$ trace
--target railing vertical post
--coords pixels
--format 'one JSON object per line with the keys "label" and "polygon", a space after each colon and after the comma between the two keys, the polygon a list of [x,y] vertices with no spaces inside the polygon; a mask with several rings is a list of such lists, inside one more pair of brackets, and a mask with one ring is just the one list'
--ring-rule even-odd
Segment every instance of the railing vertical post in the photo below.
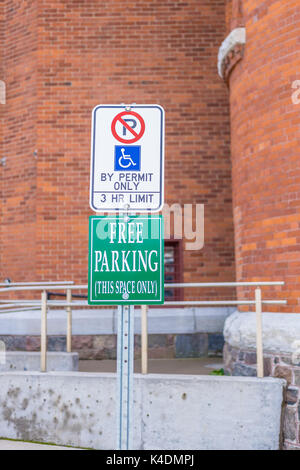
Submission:
{"label": "railing vertical post", "polygon": [[256,338],[257,360],[257,377],[263,378],[264,376],[263,353],[262,329],[262,305],[261,290],[258,286],[255,290],[256,317]]}
{"label": "railing vertical post", "polygon": [[47,368],[47,292],[44,290],[41,295],[41,372],[46,372]]}
{"label": "railing vertical post", "polygon": [[[67,352],[71,354],[72,348],[72,309],[71,305],[66,307],[67,315]],[[67,289],[66,292],[66,300],[67,304],[70,304],[72,300],[72,293],[71,289]]]}
{"label": "railing vertical post", "polygon": [[147,317],[148,311],[148,306],[146,305],[142,305],[141,308],[141,370],[142,374],[147,374],[148,372],[148,321]]}

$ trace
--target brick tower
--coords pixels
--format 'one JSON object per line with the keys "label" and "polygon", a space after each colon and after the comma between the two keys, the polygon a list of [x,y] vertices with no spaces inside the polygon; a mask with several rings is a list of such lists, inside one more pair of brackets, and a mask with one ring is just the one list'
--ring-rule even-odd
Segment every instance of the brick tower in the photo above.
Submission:
{"label": "brick tower", "polygon": [[[219,58],[219,68],[230,89],[231,123],[231,140],[236,266],[237,280],[282,280],[286,282],[285,288],[267,291],[268,296],[288,298],[288,305],[279,311],[300,312],[300,213],[299,121],[300,106],[292,103],[292,85],[299,72],[299,56],[298,52],[300,13],[299,2],[261,1],[240,1],[228,2],[228,25],[231,32]],[[247,295],[247,291],[241,291],[240,296]]]}
{"label": "brick tower", "polygon": [[[263,321],[264,374],[284,378],[288,386],[283,431],[284,447],[288,449],[300,449],[299,391],[300,385],[300,322],[299,318],[300,306],[300,185],[299,132],[300,112],[298,83],[299,75],[299,48],[300,7],[298,0],[286,2],[275,0],[234,0],[227,3],[227,36],[220,47],[218,60],[219,72],[230,88],[233,205],[235,237],[236,271],[237,281],[285,281],[285,287],[276,287],[263,290],[265,299],[287,299],[287,306],[264,305]],[[236,312],[226,320],[224,332],[225,339],[224,358],[226,372],[235,375],[256,375],[256,336],[255,313],[249,312]],[[249,298],[250,291],[241,288],[238,294],[240,299]]]}

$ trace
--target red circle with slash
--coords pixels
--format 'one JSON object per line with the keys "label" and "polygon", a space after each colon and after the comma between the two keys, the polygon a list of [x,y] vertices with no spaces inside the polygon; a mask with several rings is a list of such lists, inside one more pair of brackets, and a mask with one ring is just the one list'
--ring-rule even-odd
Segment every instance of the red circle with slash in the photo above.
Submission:
{"label": "red circle with slash", "polygon": [[[145,129],[145,123],[142,117],[137,113],[133,111],[124,111],[116,115],[112,122],[111,126],[111,130],[114,137],[119,141],[123,143],[133,143],[137,141],[143,136]],[[140,133],[135,132],[133,128],[130,127],[127,123],[122,117],[126,115],[130,115],[136,117],[140,123],[141,128],[139,132]],[[117,122],[120,122],[133,136],[133,138],[129,139],[125,139],[119,136],[116,130],[116,126]]]}

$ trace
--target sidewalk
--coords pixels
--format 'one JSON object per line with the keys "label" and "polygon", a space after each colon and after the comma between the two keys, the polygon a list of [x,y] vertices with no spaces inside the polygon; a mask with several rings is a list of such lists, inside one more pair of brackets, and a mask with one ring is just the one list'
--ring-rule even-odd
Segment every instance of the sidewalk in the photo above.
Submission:
{"label": "sidewalk", "polygon": [[[209,375],[213,369],[223,369],[223,362],[222,358],[215,357],[211,358],[204,357],[202,358],[176,359],[148,359],[148,373],[159,374],[181,374],[204,375]],[[112,373],[116,372],[116,360],[79,360],[79,372],[108,372]],[[134,360],[134,369],[135,373],[141,373],[141,360]]]}

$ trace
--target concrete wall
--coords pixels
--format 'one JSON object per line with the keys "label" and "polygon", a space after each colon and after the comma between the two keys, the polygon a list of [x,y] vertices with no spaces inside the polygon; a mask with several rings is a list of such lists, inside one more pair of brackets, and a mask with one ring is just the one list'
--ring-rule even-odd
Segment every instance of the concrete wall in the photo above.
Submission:
{"label": "concrete wall", "polygon": [[[41,356],[41,352],[9,351],[5,353],[4,360],[0,362],[0,372],[9,371],[40,371]],[[56,352],[47,352],[47,371],[78,371],[79,361],[78,353]]]}
{"label": "concrete wall", "polygon": [[[141,449],[279,449],[281,410],[285,381],[281,379],[263,379],[239,377],[153,375],[144,376],[135,375],[135,383],[134,448]],[[116,441],[116,376],[112,374],[60,373],[45,373],[14,372],[0,374],[0,437],[32,440],[99,449],[114,449]]]}

